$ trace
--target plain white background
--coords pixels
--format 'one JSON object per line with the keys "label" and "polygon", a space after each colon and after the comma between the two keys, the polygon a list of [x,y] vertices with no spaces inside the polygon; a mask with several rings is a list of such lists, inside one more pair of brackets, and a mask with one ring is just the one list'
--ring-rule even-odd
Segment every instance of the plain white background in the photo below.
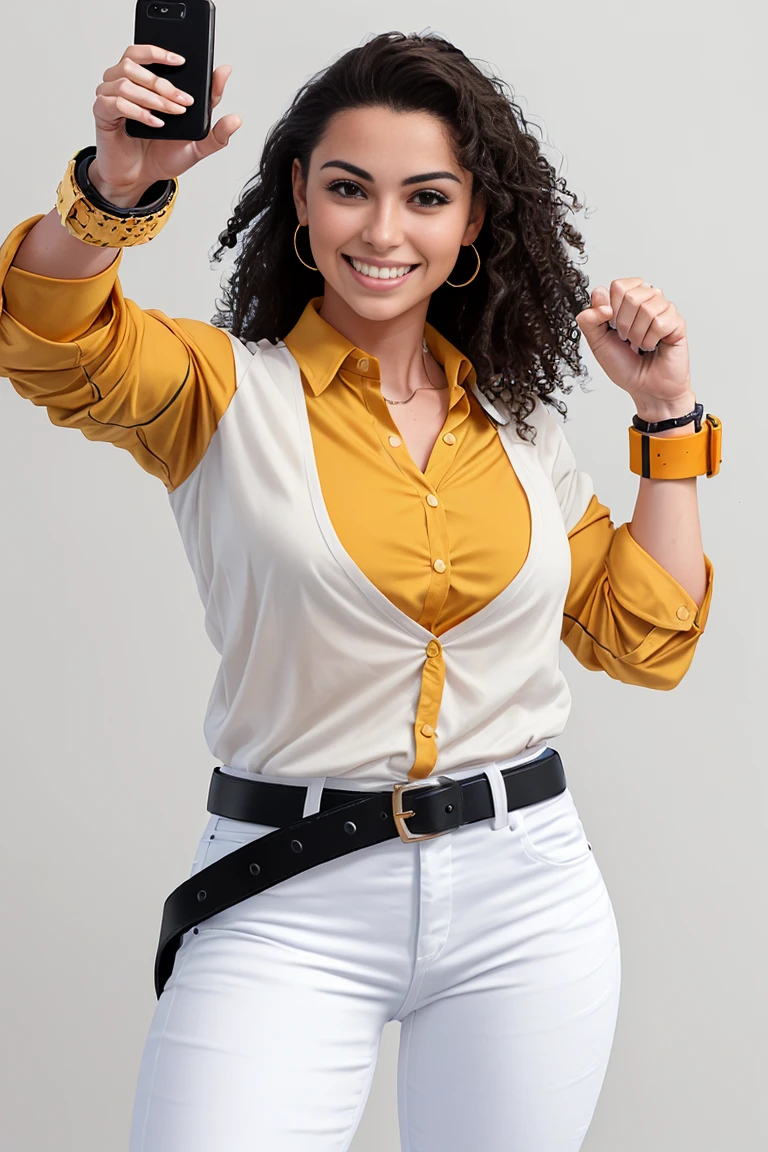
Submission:
{"label": "plain white background", "polygon": [[[210,252],[260,154],[265,135],[304,80],[348,49],[385,30],[439,32],[508,81],[528,120],[539,126],[548,157],[588,209],[572,219],[587,239],[591,285],[638,274],[661,288],[686,318],[697,398],[724,422],[722,472],[697,482],[705,550],[715,565],[715,590],[710,619],[687,676],[672,693],[635,688],[585,670],[561,647],[574,701],[567,730],[554,742],[613,899],[622,940],[623,988],[615,1045],[598,1109],[583,1148],[591,1152],[765,1147],[766,1011],[766,786],[758,744],[764,722],[763,607],[765,562],[764,461],[763,357],[758,364],[758,334],[765,330],[765,107],[755,79],[766,18],[742,3],[546,4],[374,2],[267,5],[220,0],[214,63],[233,65],[226,95],[213,118],[237,111],[244,121],[229,147],[184,175],[172,222],[157,241],[124,254],[120,278],[127,297],[173,316],[210,320],[228,263],[209,267]],[[164,899],[187,876],[202,827],[212,759],[202,737],[202,719],[219,659],[204,632],[202,608],[161,482],[143,472],[128,454],[55,427],[4,380],[0,392],[2,772],[2,1108],[4,1143],[33,1152],[93,1152],[126,1147],[140,1054],[155,1003],[152,969]],[[40,1],[2,9],[2,172],[0,233],[54,206],[56,188],[71,155],[95,140],[91,110],[97,85],[133,39],[133,4]],[[567,437],[617,526],[631,518],[639,481],[627,468],[632,401],[603,374],[582,341],[593,381],[568,397]],[[399,1024],[385,1028],[375,1080],[352,1152],[397,1150],[395,1063]]]}

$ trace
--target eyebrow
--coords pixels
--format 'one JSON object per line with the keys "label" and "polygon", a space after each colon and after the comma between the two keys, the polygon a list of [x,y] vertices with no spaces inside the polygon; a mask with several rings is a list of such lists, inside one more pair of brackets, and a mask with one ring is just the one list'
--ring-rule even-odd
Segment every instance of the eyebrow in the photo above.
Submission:
{"label": "eyebrow", "polygon": [[[447,171],[436,171],[408,177],[400,183],[404,186],[444,178],[453,180],[461,184],[461,180],[454,173]],[[334,159],[322,164],[320,170],[333,166],[341,168],[367,181],[374,182],[371,174],[361,168],[338,159]]]}

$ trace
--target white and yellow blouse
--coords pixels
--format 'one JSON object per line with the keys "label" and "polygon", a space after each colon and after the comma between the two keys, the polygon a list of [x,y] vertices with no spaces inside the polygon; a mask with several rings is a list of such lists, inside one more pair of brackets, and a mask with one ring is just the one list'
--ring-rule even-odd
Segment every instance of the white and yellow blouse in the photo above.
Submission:
{"label": "white and yellow blouse", "polygon": [[[143,469],[164,483],[204,605],[206,628],[222,659],[203,724],[210,751],[223,765],[276,778],[319,776],[348,778],[360,786],[380,787],[524,753],[563,731],[571,697],[558,663],[561,640],[583,666],[631,684],[669,691],[686,673],[709,613],[714,569],[706,556],[708,583],[702,606],[632,538],[627,523],[615,528],[587,473],[578,469],[557,416],[539,401],[528,421],[538,429],[535,446],[519,437],[506,406],[480,395],[471,363],[430,324],[426,341],[450,386],[448,414],[424,473],[415,465],[380,393],[379,362],[319,317],[322,296],[310,300],[295,326],[277,345],[247,343],[203,321],[173,318],[124,298],[118,276],[123,251],[103,273],[81,280],[47,278],[10,266],[17,249],[41,214],[16,226],[0,247],[0,371],[21,396],[46,409],[51,422],[128,450]],[[495,428],[484,408],[502,422]]]}

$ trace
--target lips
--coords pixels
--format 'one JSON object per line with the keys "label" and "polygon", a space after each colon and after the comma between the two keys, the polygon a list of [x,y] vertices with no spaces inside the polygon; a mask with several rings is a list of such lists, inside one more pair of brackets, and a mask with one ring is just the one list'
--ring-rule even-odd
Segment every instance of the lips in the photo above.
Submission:
{"label": "lips", "polygon": [[[411,273],[419,264],[407,264],[408,270],[407,275]],[[352,259],[348,254],[342,253],[343,258],[354,268],[352,264]],[[405,263],[396,265],[387,266],[391,271],[391,267],[405,267]],[[357,261],[360,263],[369,263],[366,261]],[[366,274],[358,273],[362,276]],[[404,279],[404,277],[399,277],[400,279]],[[369,264],[368,267],[373,266]]]}
{"label": "lips", "polygon": [[397,292],[414,275],[416,270],[420,265],[414,265],[411,270],[400,276],[383,278],[368,276],[355,269],[349,256],[342,253],[351,275],[359,286],[363,288],[367,294],[383,294]]}

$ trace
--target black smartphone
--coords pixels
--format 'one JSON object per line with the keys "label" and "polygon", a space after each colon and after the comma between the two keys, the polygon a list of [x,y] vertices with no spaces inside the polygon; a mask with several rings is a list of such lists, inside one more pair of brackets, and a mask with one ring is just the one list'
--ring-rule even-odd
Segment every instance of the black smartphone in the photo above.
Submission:
{"label": "black smartphone", "polygon": [[194,0],[162,3],[155,0],[136,0],[133,44],[152,44],[184,56],[184,64],[154,63],[143,65],[158,76],[167,77],[177,87],[193,96],[195,102],[182,113],[168,113],[152,108],[152,114],[165,122],[163,127],[153,126],[134,119],[125,119],[125,134],[135,138],[170,140],[204,140],[210,132],[212,116],[211,103],[215,29],[215,6],[212,0]]}

